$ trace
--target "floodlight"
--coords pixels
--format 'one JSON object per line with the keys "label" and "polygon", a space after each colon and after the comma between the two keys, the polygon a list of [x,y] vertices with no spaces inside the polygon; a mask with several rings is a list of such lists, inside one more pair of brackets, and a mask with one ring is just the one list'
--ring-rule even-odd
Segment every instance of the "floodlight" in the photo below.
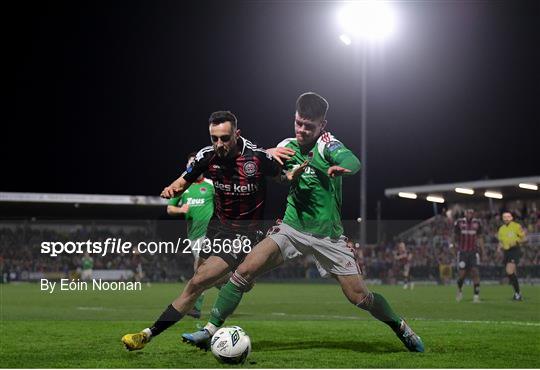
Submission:
{"label": "floodlight", "polygon": [[398,196],[402,198],[413,199],[417,199],[417,195],[414,193],[403,192],[399,192],[398,195]]}
{"label": "floodlight", "polygon": [[374,0],[359,1],[351,2],[343,7],[338,15],[339,22],[344,31],[348,34],[370,40],[379,40],[387,38],[394,33],[396,23],[394,11],[387,2]]}
{"label": "floodlight", "polygon": [[538,185],[534,184],[524,183],[520,183],[519,186],[521,188],[531,190],[538,190]]}
{"label": "floodlight", "polygon": [[445,201],[446,200],[442,197],[433,195],[430,195],[426,197],[426,200],[431,202],[440,203],[444,203]]}
{"label": "floodlight", "polygon": [[474,190],[469,188],[463,188],[457,187],[456,189],[455,187],[455,192],[463,194],[472,195],[474,194]]}
{"label": "floodlight", "polygon": [[347,35],[346,34],[342,34],[340,37],[340,40],[346,45],[350,45],[352,42],[351,38]]}
{"label": "floodlight", "polygon": [[502,199],[503,197],[503,195],[501,193],[493,191],[486,191],[484,194],[485,197],[497,199]]}

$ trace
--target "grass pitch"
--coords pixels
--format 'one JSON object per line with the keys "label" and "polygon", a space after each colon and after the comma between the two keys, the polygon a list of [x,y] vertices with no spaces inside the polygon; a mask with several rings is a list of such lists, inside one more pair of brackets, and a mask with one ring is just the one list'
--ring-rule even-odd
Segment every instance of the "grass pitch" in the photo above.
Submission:
{"label": "grass pitch", "polygon": [[[510,286],[482,286],[480,304],[472,304],[472,289],[465,287],[463,302],[455,302],[455,287],[418,286],[412,291],[404,290],[399,286],[376,286],[371,289],[384,295],[398,313],[404,316],[424,341],[427,351],[422,354],[408,352],[387,326],[347,302],[337,284],[289,283],[268,284],[260,283],[249,292],[228,324],[242,326],[252,338],[253,352],[244,367],[263,368],[350,368],[382,367],[429,368],[465,367],[530,368],[540,365],[540,286],[523,286],[524,302],[512,302]],[[182,284],[154,284],[135,292],[40,292],[38,284],[0,284],[1,295],[0,367],[59,368],[205,368],[232,367],[218,363],[210,353],[203,352],[180,342],[180,333],[195,330],[197,324],[203,325],[206,321],[187,318],[157,337],[141,351],[126,352],[119,340],[123,334],[138,331],[150,325],[182,288]],[[205,319],[217,294],[217,289],[207,291],[204,307]]]}

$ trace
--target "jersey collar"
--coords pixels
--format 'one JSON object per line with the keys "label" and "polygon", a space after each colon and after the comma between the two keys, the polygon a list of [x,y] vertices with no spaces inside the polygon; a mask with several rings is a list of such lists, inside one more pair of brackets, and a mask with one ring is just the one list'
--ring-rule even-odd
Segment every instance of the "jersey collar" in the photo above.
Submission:
{"label": "jersey collar", "polygon": [[241,148],[240,155],[243,155],[246,147],[246,140],[241,136],[239,136],[239,140],[241,140]]}

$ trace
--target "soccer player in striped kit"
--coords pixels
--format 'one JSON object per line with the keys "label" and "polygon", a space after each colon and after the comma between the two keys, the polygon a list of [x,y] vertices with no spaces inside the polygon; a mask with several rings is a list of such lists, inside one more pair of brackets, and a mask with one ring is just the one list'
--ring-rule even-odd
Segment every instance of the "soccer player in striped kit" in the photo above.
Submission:
{"label": "soccer player in striped kit", "polygon": [[[219,240],[232,242],[239,239],[245,247],[245,241],[249,241],[250,248],[255,245],[263,217],[266,194],[266,177],[274,177],[281,180],[281,167],[268,152],[256,146],[239,134],[236,117],[230,111],[218,111],[211,114],[209,121],[209,130],[212,146],[207,146],[198,152],[192,165],[177,179],[162,191],[161,196],[167,199],[181,196],[203,173],[208,172],[215,188],[215,212],[219,220],[219,225],[208,238],[215,241]],[[208,250],[202,249],[198,256],[204,260],[179,296],[166,308],[153,325],[137,333],[124,335],[121,339],[127,350],[140,350],[153,338],[176,323],[191,311],[200,295],[207,289],[213,286],[238,266],[244,259],[248,252],[243,248],[237,252],[227,251],[223,248],[215,249],[211,246]]]}
{"label": "soccer player in striped kit", "polygon": [[474,209],[466,209],[465,217],[457,219],[454,225],[454,237],[457,253],[458,280],[457,281],[458,290],[456,295],[456,299],[459,303],[463,298],[462,288],[468,272],[472,279],[474,288],[473,303],[480,303],[480,278],[479,267],[481,253],[483,256],[483,248],[482,227],[479,219],[473,217],[474,213]]}

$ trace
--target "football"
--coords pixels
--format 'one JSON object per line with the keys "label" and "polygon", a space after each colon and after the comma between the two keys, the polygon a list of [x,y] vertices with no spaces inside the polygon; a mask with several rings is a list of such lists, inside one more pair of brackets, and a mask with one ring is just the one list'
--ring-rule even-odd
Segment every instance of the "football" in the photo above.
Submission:
{"label": "football", "polygon": [[250,338],[243,329],[237,326],[232,326],[230,327],[225,327],[218,330],[213,336],[211,340],[211,351],[218,361],[229,364],[240,364],[245,362],[251,351],[251,343]]}

